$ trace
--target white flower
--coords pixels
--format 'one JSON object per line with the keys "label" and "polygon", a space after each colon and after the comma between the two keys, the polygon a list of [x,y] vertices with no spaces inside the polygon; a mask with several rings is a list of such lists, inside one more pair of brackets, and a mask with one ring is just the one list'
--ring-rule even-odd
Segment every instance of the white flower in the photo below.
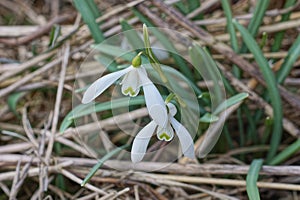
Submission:
{"label": "white flower", "polygon": [[180,123],[174,117],[177,112],[176,107],[172,104],[168,102],[168,122],[163,126],[159,125],[154,121],[152,121],[148,124],[138,133],[133,142],[131,153],[131,159],[133,163],[139,162],[142,160],[146,152],[147,147],[151,138],[155,131],[159,140],[163,140],[168,141],[172,140],[175,131],[179,139],[184,156],[191,158],[195,158],[193,140],[186,128]]}
{"label": "white flower", "polygon": [[159,92],[147,75],[146,69],[138,64],[139,65],[132,65],[125,69],[115,72],[111,73],[100,78],[93,83],[86,91],[83,96],[82,103],[85,104],[89,103],[94,100],[97,96],[101,95],[105,90],[121,77],[124,76],[123,80],[121,82],[122,87],[121,90],[124,95],[128,95],[132,97],[136,96],[139,92],[141,87],[143,87],[146,105],[148,110],[149,114],[155,122],[161,126],[166,126],[168,116],[164,101]]}

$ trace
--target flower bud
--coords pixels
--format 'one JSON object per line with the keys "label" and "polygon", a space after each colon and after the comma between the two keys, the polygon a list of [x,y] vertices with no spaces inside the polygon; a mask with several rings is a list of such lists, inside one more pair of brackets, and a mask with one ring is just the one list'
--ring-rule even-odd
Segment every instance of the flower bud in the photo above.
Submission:
{"label": "flower bud", "polygon": [[142,61],[140,54],[141,56],[140,52],[138,55],[133,58],[132,62],[132,66],[136,68],[140,66]]}

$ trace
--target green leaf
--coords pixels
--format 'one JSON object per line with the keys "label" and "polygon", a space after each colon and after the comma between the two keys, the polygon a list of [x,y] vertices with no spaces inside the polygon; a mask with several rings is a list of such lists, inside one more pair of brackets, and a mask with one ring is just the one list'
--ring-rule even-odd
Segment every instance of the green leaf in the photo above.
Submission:
{"label": "green leaf", "polygon": [[18,133],[12,132],[13,131],[2,130],[2,132],[1,130],[2,134],[17,138],[18,138],[24,141],[28,142],[28,139],[22,135]]}
{"label": "green leaf", "polygon": [[277,81],[278,83],[282,83],[289,74],[292,69],[294,64],[297,60],[300,55],[300,36],[299,34],[297,38],[293,43],[293,44],[290,48],[286,57],[284,60],[284,61],[281,68],[280,69],[277,73]]}
{"label": "green leaf", "polygon": [[84,21],[87,25],[90,31],[92,36],[96,43],[100,43],[105,40],[105,38],[101,30],[100,30],[99,26],[96,22],[96,18],[97,14],[95,11],[95,7],[89,7],[94,3],[92,2],[87,2],[90,1],[94,1],[92,0],[74,0],[74,4],[76,8],[80,13],[81,14]]}
{"label": "green leaf", "polygon": [[[115,60],[108,55],[102,54],[100,55],[96,55],[95,54],[94,59],[100,63],[104,66],[106,66],[106,67],[109,72],[113,72],[118,71],[118,67],[119,65],[114,61]],[[127,66],[129,66],[128,64]]]}
{"label": "green leaf", "polygon": [[127,61],[131,63],[132,59],[136,56],[136,53],[134,52],[129,52],[122,49],[120,47],[107,44],[102,43],[99,45],[91,45],[91,47],[97,50],[102,53],[118,58],[120,57]]}
{"label": "green leaf", "polygon": [[146,54],[147,55],[150,62],[150,63],[154,69],[158,72],[161,78],[164,83],[167,83],[168,81],[164,74],[163,72],[162,74],[162,70],[160,64],[160,63],[152,51],[151,45],[150,44],[150,40],[147,26],[144,23],[143,27],[143,31],[144,43]]}
{"label": "green leaf", "polygon": [[240,102],[247,98],[250,95],[247,93],[241,93],[237,94],[224,101],[223,103],[219,104],[219,106],[214,110],[213,114],[216,115],[217,115],[228,108],[228,107],[232,107],[231,106]]}
{"label": "green leaf", "polygon": [[85,0],[87,3],[89,7],[91,12],[92,12],[94,19],[95,19],[101,16],[101,14],[97,6],[97,5],[94,0]]}
{"label": "green leaf", "polygon": [[122,26],[123,33],[134,50],[141,50],[144,46],[144,44],[142,40],[138,34],[132,27],[131,25],[126,22],[127,21],[123,20],[124,19],[120,20],[121,28]]}
{"label": "green leaf", "polygon": [[[272,52],[276,52],[280,50],[282,39],[283,41],[285,31],[279,31],[281,32],[277,32],[274,38],[274,40],[273,44],[271,48]],[[298,1],[296,0],[286,0],[285,3],[284,8],[287,8],[292,6]],[[290,12],[283,14],[281,18],[281,22],[283,22],[288,21],[290,17],[291,11]]]}
{"label": "green leaf", "polygon": [[182,1],[178,1],[178,2],[174,4],[180,11],[182,13],[185,15],[186,15],[190,12],[189,11],[187,7]]}
{"label": "green leaf", "polygon": [[286,148],[272,159],[269,163],[271,165],[277,165],[281,163],[286,160],[294,154],[298,152],[300,149],[300,139],[297,140]]}
{"label": "green leaf", "polygon": [[[233,18],[232,17],[231,6],[228,0],[223,0],[221,1],[224,12],[226,17],[227,25],[227,31],[229,32],[230,38],[230,43],[233,49],[236,53],[239,51],[239,47],[237,38],[235,29],[233,24],[232,21]],[[233,67],[233,72],[236,77],[240,77],[241,71],[235,64]]]}
{"label": "green leaf", "polygon": [[210,113],[205,113],[200,119],[199,121],[203,123],[211,123],[215,122],[219,120],[219,117]]}
{"label": "green leaf", "polygon": [[259,174],[259,172],[262,166],[263,162],[263,160],[261,159],[256,159],[252,161],[251,165],[246,178],[246,184],[247,194],[249,198],[249,200],[260,200],[260,196],[259,191],[257,186],[257,182]]}
{"label": "green leaf", "polygon": [[[263,20],[263,18],[268,7],[270,2],[270,0],[264,0],[260,1],[257,1],[257,4],[254,11],[253,16],[251,19],[249,24],[247,28],[249,32],[249,34],[253,37],[255,37],[261,24]],[[245,41],[244,42],[240,51],[240,53],[246,53],[247,51],[247,46],[248,46]]]}
{"label": "green leaf", "polygon": [[209,54],[199,46],[195,43],[189,50],[189,54],[191,58],[192,63],[195,68],[201,76],[205,76],[205,81],[211,80],[215,86],[216,87],[214,87],[210,89],[210,93],[212,93],[214,97],[214,99],[212,99],[212,103],[219,104],[223,101],[224,97],[224,92],[226,92],[221,89],[223,89],[220,85],[220,80],[222,80],[220,73],[216,64]]}
{"label": "green leaf", "polygon": [[61,26],[57,25],[54,25],[51,30],[50,35],[49,43],[49,47],[53,48],[55,45],[57,40],[61,33]]}
{"label": "green leaf", "polygon": [[12,93],[14,94],[9,95],[8,100],[8,106],[11,111],[17,116],[19,115],[16,109],[18,101],[27,93],[25,92],[15,92],[17,93]]}
{"label": "green leaf", "polygon": [[[68,113],[61,124],[60,128],[60,132],[62,133],[72,124],[74,119],[91,114],[95,112],[99,112],[103,111],[125,107],[128,107],[128,102],[129,98],[127,97],[123,97],[125,98],[122,98],[106,102],[99,103],[93,104],[94,103],[88,104],[81,104],[76,107],[70,112]],[[144,97],[142,96],[138,96],[129,100],[129,105],[140,105],[145,103]]]}
{"label": "green leaf", "polygon": [[106,161],[113,156],[118,153],[122,150],[126,149],[129,145],[130,144],[126,144],[122,146],[115,149],[108,153],[102,158],[100,159],[96,165],[94,165],[94,166],[89,173],[85,178],[81,184],[81,186],[84,186],[94,175],[98,170],[104,163]]}
{"label": "green leaf", "polygon": [[268,62],[263,55],[263,53],[254,39],[246,29],[241,25],[238,22],[234,21],[234,24],[241,34],[244,41],[248,48],[254,56],[255,61],[256,61],[265,80],[271,101],[273,109],[274,115],[274,121],[273,132],[270,145],[271,145],[267,158],[268,163],[275,155],[282,137],[282,117],[283,119],[282,109],[281,98],[277,87],[277,83],[274,76],[273,72],[270,68]]}
{"label": "green leaf", "polygon": [[[166,36],[156,28],[150,28],[151,31],[160,42],[166,49],[169,52],[171,52],[171,56],[172,56],[179,69],[186,77],[192,81],[194,80],[193,74],[192,73],[186,63],[184,59],[178,55],[178,52],[171,41],[170,41],[168,37]],[[133,13],[144,23],[149,27],[154,27],[154,25],[141,13],[138,10],[134,9],[133,8]],[[146,47],[144,48],[149,48],[150,46],[150,40]],[[148,42],[149,41],[145,41],[145,36],[144,38],[144,42]]]}

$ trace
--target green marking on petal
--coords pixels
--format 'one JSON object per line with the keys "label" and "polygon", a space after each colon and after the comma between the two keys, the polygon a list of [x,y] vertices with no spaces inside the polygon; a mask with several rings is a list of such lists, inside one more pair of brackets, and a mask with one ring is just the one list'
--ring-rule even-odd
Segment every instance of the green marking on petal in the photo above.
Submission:
{"label": "green marking on petal", "polygon": [[132,87],[128,87],[125,91],[124,89],[124,93],[125,95],[129,94],[130,96],[134,96],[136,94],[133,89]]}
{"label": "green marking on petal", "polygon": [[166,133],[165,132],[161,133],[158,137],[161,141],[162,140],[168,141],[172,138]]}

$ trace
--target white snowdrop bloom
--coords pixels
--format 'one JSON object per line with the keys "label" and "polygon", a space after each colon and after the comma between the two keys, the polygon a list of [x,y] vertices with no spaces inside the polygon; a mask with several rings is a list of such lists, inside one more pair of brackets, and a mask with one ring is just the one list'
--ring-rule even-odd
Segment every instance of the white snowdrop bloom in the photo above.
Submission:
{"label": "white snowdrop bloom", "polygon": [[154,121],[152,121],[143,128],[136,136],[133,142],[131,153],[131,159],[133,163],[139,162],[142,160],[146,152],[147,147],[151,138],[155,131],[158,139],[160,140],[169,141],[174,137],[174,129],[179,139],[184,156],[191,158],[195,158],[193,140],[191,136],[185,127],[181,123],[177,121],[174,117],[177,112],[176,108],[173,104],[169,103],[167,104],[168,110],[168,119],[167,123],[163,126],[159,125]]}
{"label": "white snowdrop bloom", "polygon": [[148,77],[146,70],[141,64],[141,60],[139,55],[132,60],[132,65],[122,70],[108,74],[100,78],[90,85],[83,95],[82,103],[85,104],[92,102],[96,97],[100,95],[117,80],[123,76],[125,76],[121,82],[122,87],[121,88],[123,94],[128,96],[135,97],[139,92],[141,87],[143,87],[146,105],[148,110],[149,114],[154,121],[161,126],[165,126],[167,122],[168,116],[166,107],[163,99],[156,87]]}

